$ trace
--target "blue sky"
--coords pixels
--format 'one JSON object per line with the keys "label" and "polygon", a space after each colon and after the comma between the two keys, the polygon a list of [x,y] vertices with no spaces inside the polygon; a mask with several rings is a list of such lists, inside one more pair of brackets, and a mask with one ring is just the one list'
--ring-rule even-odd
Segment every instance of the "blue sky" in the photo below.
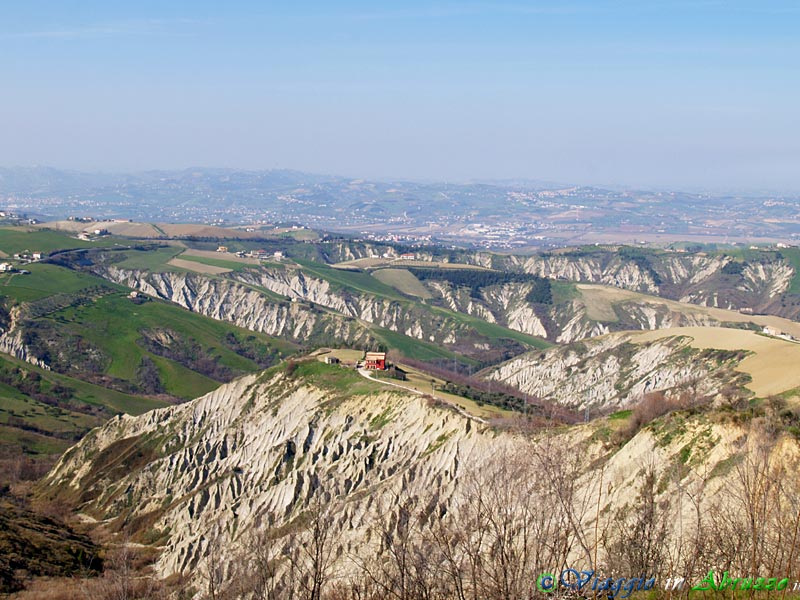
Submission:
{"label": "blue sky", "polygon": [[297,169],[357,176],[452,180],[523,178],[585,183],[694,188],[800,190],[800,2],[580,0],[511,2],[279,2],[82,2],[0,2],[0,165],[48,165],[86,170],[130,170],[200,166]]}

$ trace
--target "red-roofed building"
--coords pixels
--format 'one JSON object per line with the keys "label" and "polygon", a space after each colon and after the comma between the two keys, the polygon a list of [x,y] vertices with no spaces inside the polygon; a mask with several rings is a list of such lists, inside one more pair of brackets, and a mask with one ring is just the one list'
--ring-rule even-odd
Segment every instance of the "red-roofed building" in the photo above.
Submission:
{"label": "red-roofed building", "polygon": [[386,370],[386,352],[367,352],[365,358],[365,369],[372,370]]}

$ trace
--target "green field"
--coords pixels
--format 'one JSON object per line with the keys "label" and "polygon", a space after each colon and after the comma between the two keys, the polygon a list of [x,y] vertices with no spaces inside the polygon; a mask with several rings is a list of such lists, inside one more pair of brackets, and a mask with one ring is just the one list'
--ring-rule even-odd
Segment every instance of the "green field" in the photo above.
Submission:
{"label": "green field", "polygon": [[[44,370],[6,355],[0,355],[0,449],[4,446],[32,455],[60,453],[89,429],[101,424],[115,413],[139,414],[167,404],[172,399],[190,399],[211,391],[232,376],[262,370],[261,361],[274,361],[297,352],[297,345],[190,312],[168,302],[128,297],[128,289],[92,275],[45,262],[24,266],[31,274],[0,274],[0,306],[6,310],[21,304],[23,319],[19,325],[28,345],[38,343],[38,352],[45,350],[60,361],[60,372]],[[65,247],[70,238],[59,233],[1,230],[0,243],[10,252],[51,250]],[[183,249],[174,247],[163,247],[145,251],[127,249],[121,267],[157,270]],[[145,395],[140,386],[139,372],[144,360],[150,360],[151,371],[166,395]],[[165,337],[177,344],[178,354],[169,345],[160,350],[143,342],[145,334]],[[83,360],[94,360],[89,370]]]}
{"label": "green field", "polygon": [[314,276],[328,281],[335,286],[341,289],[352,289],[364,293],[377,296],[396,301],[409,301],[406,297],[390,286],[378,280],[371,275],[364,272],[335,269],[331,267],[317,262],[302,260],[296,260],[303,270]]}
{"label": "green field", "polygon": [[110,238],[104,238],[94,242],[83,241],[73,237],[66,233],[49,230],[31,230],[20,227],[7,228],[3,227],[0,231],[0,250],[10,255],[26,252],[38,252],[49,253],[57,250],[79,248],[106,247],[116,245],[115,241]]}
{"label": "green field", "polygon": [[381,391],[382,387],[377,383],[363,377],[351,369],[347,369],[337,365],[329,365],[314,359],[298,361],[294,366],[287,365],[287,370],[292,377],[302,379],[303,381],[338,394],[342,394],[348,397],[354,395]]}
{"label": "green field", "polygon": [[[6,383],[0,382],[0,448],[5,444],[16,447],[29,454],[47,454],[61,452],[87,430],[100,424],[115,413],[139,414],[166,404],[166,399],[119,391],[123,389],[136,389],[138,368],[145,356],[153,363],[166,393],[180,399],[194,398],[215,389],[220,383],[180,362],[150,352],[139,342],[143,331],[169,329],[170,334],[186,340],[233,374],[259,371],[263,368],[254,360],[238,353],[222,341],[232,332],[239,341],[269,351],[277,358],[295,353],[295,345],[192,313],[165,302],[149,301],[137,305],[123,292],[109,291],[103,296],[55,310],[33,321],[35,325],[45,325],[67,344],[79,339],[85,346],[99,351],[106,360],[103,374],[81,374],[81,379],[39,368],[6,355],[0,355],[0,369],[6,368],[13,373],[34,373],[41,378],[42,391],[68,388],[69,396],[46,403]],[[94,278],[51,265],[33,265],[62,285],[38,286],[36,294],[15,292],[14,300],[40,299],[52,294],[54,288],[79,292],[73,296],[80,299],[82,289],[97,283]],[[70,299],[69,295],[62,292],[58,297]],[[73,406],[85,406],[79,411]]]}
{"label": "green field", "polygon": [[[162,401],[125,394],[39,368],[9,356],[0,354],[0,371],[8,372],[17,368],[23,373],[41,378],[41,389],[45,392],[51,391],[59,385],[70,390],[69,404],[55,406],[48,404],[5,383],[0,383],[0,446],[12,446],[22,450],[26,454],[49,454],[61,452],[87,430],[103,423],[108,416],[119,413],[139,414],[167,404]],[[70,405],[83,408],[79,411]],[[19,427],[19,422],[24,423],[24,427]]]}
{"label": "green field", "polygon": [[114,294],[100,298],[89,305],[73,306],[52,315],[52,319],[72,333],[79,335],[98,347],[112,359],[106,373],[119,379],[134,381],[139,364],[144,356],[149,356],[157,365],[167,393],[180,398],[191,398],[204,394],[220,384],[171,360],[150,354],[137,343],[143,330],[167,329],[195,342],[204,350],[219,358],[219,363],[238,372],[254,372],[260,368],[255,362],[230,350],[220,340],[231,331],[240,337],[252,336],[262,344],[274,347],[283,354],[290,354],[294,349],[293,345],[219,321],[198,315],[166,302],[151,301],[135,306],[125,294]]}
{"label": "green field", "polygon": [[577,288],[575,283],[564,281],[552,280],[550,281],[553,304],[557,305],[562,304],[581,297],[581,295]]}
{"label": "green field", "polygon": [[229,269],[232,271],[242,271],[248,269],[258,268],[258,265],[241,262],[230,261],[222,259],[211,258],[191,255],[184,253],[177,257],[180,259],[217,267]]}
{"label": "green field", "polygon": [[800,295],[800,249],[796,248],[789,248],[787,249],[781,249],[780,252],[794,269],[795,271],[791,284],[788,290],[788,293]]}
{"label": "green field", "polygon": [[180,253],[185,249],[175,246],[168,246],[145,250],[141,250],[133,249],[125,252],[126,259],[114,265],[124,269],[137,270],[144,270],[152,272],[160,272],[183,271],[166,263]]}
{"label": "green field", "polygon": [[31,274],[8,273],[0,274],[0,300],[5,296],[17,302],[28,302],[41,299],[58,293],[63,294],[75,293],[91,287],[101,286],[119,289],[123,289],[98,277],[73,271],[54,265],[43,263],[34,263],[24,266]]}
{"label": "green field", "polygon": [[385,284],[393,287],[402,293],[424,299],[428,299],[432,298],[432,294],[412,272],[406,269],[380,269],[373,272],[372,276]]}

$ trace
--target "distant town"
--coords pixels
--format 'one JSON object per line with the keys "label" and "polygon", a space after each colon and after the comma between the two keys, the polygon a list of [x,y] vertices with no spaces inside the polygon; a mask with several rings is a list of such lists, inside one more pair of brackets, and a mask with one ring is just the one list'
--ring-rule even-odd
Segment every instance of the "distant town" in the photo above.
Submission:
{"label": "distant town", "polygon": [[677,240],[701,243],[800,243],[800,197],[778,195],[748,196],[692,194],[675,191],[624,191],[587,187],[534,184],[458,184],[372,181],[320,176],[290,171],[245,172],[204,169],[104,177],[45,169],[0,169],[0,220],[30,224],[68,218],[102,227],[105,220],[200,223],[212,226],[238,227],[250,232],[279,227],[337,232],[375,241],[422,245],[436,243],[496,249],[523,249],[527,247],[553,247],[591,243],[665,243]]}

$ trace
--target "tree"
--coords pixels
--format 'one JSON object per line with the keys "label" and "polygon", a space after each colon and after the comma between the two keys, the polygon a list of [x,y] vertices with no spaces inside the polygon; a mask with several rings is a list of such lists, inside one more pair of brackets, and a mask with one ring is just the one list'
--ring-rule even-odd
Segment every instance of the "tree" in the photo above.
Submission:
{"label": "tree", "polygon": [[330,581],[335,549],[333,537],[333,515],[327,494],[318,486],[310,502],[310,509],[302,516],[308,525],[301,532],[290,535],[283,552],[289,563],[288,586],[306,600],[321,600],[323,592]]}

